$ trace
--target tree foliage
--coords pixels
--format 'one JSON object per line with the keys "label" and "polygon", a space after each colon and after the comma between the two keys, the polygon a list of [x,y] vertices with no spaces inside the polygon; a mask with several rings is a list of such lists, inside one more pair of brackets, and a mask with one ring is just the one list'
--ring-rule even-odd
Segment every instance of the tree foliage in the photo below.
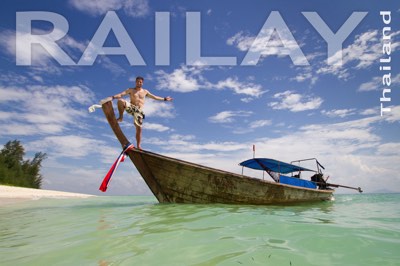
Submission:
{"label": "tree foliage", "polygon": [[36,153],[33,159],[29,160],[24,160],[25,151],[23,145],[17,140],[6,142],[3,148],[0,152],[0,184],[14,185],[17,186],[35,188],[41,188],[42,178],[40,171],[42,161],[46,158],[46,154],[41,152]]}

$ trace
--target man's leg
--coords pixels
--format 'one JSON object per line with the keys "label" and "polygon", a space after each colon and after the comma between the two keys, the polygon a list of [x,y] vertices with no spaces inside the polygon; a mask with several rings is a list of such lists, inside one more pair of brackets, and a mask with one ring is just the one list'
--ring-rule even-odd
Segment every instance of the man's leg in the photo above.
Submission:
{"label": "man's leg", "polygon": [[123,115],[125,108],[125,100],[121,99],[119,99],[117,103],[118,108],[119,116],[117,119],[118,122],[122,122],[123,120]]}
{"label": "man's leg", "polygon": [[137,147],[139,149],[141,149],[141,141],[142,131],[142,127],[140,127],[136,125],[135,124],[136,129],[136,133]]}

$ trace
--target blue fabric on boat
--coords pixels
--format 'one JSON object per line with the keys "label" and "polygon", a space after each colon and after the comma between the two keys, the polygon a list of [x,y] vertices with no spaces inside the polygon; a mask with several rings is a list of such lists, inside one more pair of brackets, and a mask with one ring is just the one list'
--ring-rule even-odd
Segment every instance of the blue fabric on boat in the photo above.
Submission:
{"label": "blue fabric on boat", "polygon": [[311,171],[315,172],[315,171],[305,168],[276,160],[267,158],[254,158],[241,162],[239,165],[249,168],[259,170],[266,170],[284,174],[300,171]]}
{"label": "blue fabric on boat", "polygon": [[280,175],[280,183],[285,184],[291,185],[295,186],[308,188],[315,189],[317,188],[316,184],[310,181],[305,180],[297,178]]}

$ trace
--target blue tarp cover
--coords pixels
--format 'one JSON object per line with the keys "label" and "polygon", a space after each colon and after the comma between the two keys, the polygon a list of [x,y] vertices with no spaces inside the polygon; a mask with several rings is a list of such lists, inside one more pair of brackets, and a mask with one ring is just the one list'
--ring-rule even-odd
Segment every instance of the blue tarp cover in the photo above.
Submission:
{"label": "blue tarp cover", "polygon": [[297,178],[280,175],[280,183],[285,184],[291,185],[295,186],[308,188],[315,189],[317,188],[316,184],[310,181],[305,180]]}
{"label": "blue tarp cover", "polygon": [[305,168],[287,163],[272,159],[266,158],[254,158],[242,162],[238,165],[249,168],[259,170],[267,170],[275,172],[284,174],[301,171],[311,171],[315,172],[315,171]]}

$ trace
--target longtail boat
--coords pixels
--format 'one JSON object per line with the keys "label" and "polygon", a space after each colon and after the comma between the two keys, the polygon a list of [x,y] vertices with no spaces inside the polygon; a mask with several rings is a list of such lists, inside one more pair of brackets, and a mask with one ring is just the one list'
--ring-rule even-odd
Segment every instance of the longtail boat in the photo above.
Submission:
{"label": "longtail boat", "polygon": [[[143,150],[135,149],[125,151],[154,195],[160,203],[197,203],[206,204],[210,203],[237,204],[263,205],[331,200],[334,190],[329,187],[341,186],[326,183],[319,170],[314,176],[314,182],[284,175],[285,174],[311,170],[298,166],[264,158],[254,158],[240,163],[241,166],[265,171],[277,180],[270,181],[229,172],[169,157]],[[111,127],[123,148],[130,144],[117,122],[114,111],[112,101],[104,101],[102,105],[102,109]]]}

